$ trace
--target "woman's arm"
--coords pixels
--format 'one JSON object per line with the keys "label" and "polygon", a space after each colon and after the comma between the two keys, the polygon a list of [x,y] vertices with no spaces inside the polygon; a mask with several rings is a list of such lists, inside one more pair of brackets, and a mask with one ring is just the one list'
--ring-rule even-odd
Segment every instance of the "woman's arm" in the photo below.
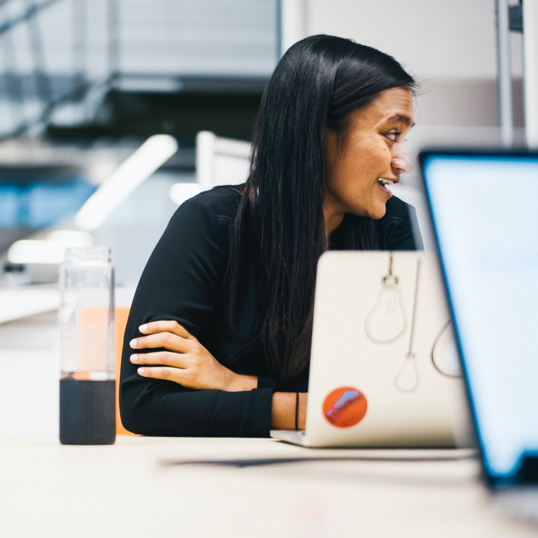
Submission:
{"label": "woman's arm", "polygon": [[[138,374],[147,378],[172,381],[186,387],[207,390],[223,390],[229,392],[249,391],[257,387],[258,377],[237,374],[220,364],[199,341],[175,321],[160,321],[142,325],[139,329],[144,336],[131,341],[130,345],[133,350],[150,350],[156,348],[163,348],[167,351],[133,353],[130,357],[131,362],[136,365]],[[307,393],[300,394],[298,401],[296,393],[286,393],[281,392],[273,394],[272,403],[271,424],[273,429],[292,429],[296,427],[295,418],[299,429],[304,429],[306,420],[306,409]],[[299,407],[296,415],[297,403]]]}
{"label": "woman's arm", "polygon": [[[273,394],[272,403],[272,417],[271,415],[272,428],[278,430],[295,430],[295,418],[297,398],[295,393],[277,392]],[[306,423],[306,414],[308,393],[299,393],[298,425],[298,430],[304,430]]]}
{"label": "woman's arm", "polygon": [[[226,246],[228,227],[223,224],[224,220],[202,200],[194,198],[178,209],[150,258],[142,276],[132,305],[124,340],[120,385],[120,407],[123,425],[130,431],[147,435],[170,436],[218,436],[267,437],[272,426],[272,404],[274,388],[256,388],[231,392],[223,390],[200,390],[168,380],[145,377],[137,373],[138,366],[129,360],[132,354],[140,355],[130,347],[130,341],[142,337],[139,327],[149,323],[164,320],[173,320],[183,327],[200,342],[204,344],[204,335],[215,334],[214,324],[216,305],[227,263]],[[294,405],[288,410],[289,416],[294,416]],[[166,351],[166,348],[154,348],[155,352]],[[219,199],[218,204],[225,203]]]}

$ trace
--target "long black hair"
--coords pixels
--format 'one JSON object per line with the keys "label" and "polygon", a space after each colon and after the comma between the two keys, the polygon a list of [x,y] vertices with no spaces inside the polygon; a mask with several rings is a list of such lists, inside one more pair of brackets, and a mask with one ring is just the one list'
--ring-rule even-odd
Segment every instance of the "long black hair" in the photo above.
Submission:
{"label": "long black hair", "polygon": [[[318,258],[329,246],[323,211],[326,131],[327,127],[344,140],[350,112],[369,104],[384,90],[401,86],[414,92],[415,82],[395,59],[375,49],[339,37],[319,35],[309,37],[293,45],[280,60],[264,91],[254,131],[250,172],[232,230],[233,287],[237,285],[236,278],[242,250],[246,245],[254,255],[259,282],[257,297],[261,320],[261,340],[270,370],[282,383],[289,383],[308,370],[312,329],[314,290]],[[347,215],[337,229],[341,249],[376,249],[377,243],[373,222],[371,218]]]}

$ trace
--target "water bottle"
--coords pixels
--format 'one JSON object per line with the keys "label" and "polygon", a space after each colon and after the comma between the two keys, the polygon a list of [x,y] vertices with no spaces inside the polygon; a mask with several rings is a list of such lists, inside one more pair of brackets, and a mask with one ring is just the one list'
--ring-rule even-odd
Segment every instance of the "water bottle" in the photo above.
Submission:
{"label": "water bottle", "polygon": [[67,249],[64,263],[60,267],[60,284],[61,300],[59,313],[61,363],[60,396],[60,440],[61,444],[90,445],[114,444],[116,431],[115,413],[114,269],[111,259],[111,250],[104,246],[89,246],[91,247]]}

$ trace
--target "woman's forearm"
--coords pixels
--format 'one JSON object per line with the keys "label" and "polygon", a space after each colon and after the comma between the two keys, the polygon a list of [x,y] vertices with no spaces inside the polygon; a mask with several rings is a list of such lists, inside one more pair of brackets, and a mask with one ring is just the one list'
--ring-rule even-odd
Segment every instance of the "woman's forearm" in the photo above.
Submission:
{"label": "woman's forearm", "polygon": [[[295,392],[290,393],[286,392],[277,392],[273,394],[272,403],[272,428],[276,429],[291,430],[295,429],[296,406],[297,396]],[[305,429],[308,393],[299,393],[298,425],[299,430]]]}
{"label": "woman's forearm", "polygon": [[[297,396],[296,392],[277,392],[273,394],[272,403],[271,421],[273,429],[278,429],[293,430],[296,426],[296,416]],[[232,374],[231,381],[227,389],[230,392],[251,390],[257,386],[258,379],[254,376],[249,376]],[[299,393],[299,405],[297,419],[297,427],[301,430],[305,429],[306,419],[306,413],[308,393]]]}

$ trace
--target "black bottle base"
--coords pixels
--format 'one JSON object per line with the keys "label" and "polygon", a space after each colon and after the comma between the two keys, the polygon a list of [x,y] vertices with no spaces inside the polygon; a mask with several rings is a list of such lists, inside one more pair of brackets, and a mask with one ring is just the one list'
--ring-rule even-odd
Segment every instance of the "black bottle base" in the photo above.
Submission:
{"label": "black bottle base", "polygon": [[114,444],[116,435],[115,398],[115,380],[97,381],[79,381],[69,378],[60,380],[60,440],[61,444],[80,445],[99,445]]}

